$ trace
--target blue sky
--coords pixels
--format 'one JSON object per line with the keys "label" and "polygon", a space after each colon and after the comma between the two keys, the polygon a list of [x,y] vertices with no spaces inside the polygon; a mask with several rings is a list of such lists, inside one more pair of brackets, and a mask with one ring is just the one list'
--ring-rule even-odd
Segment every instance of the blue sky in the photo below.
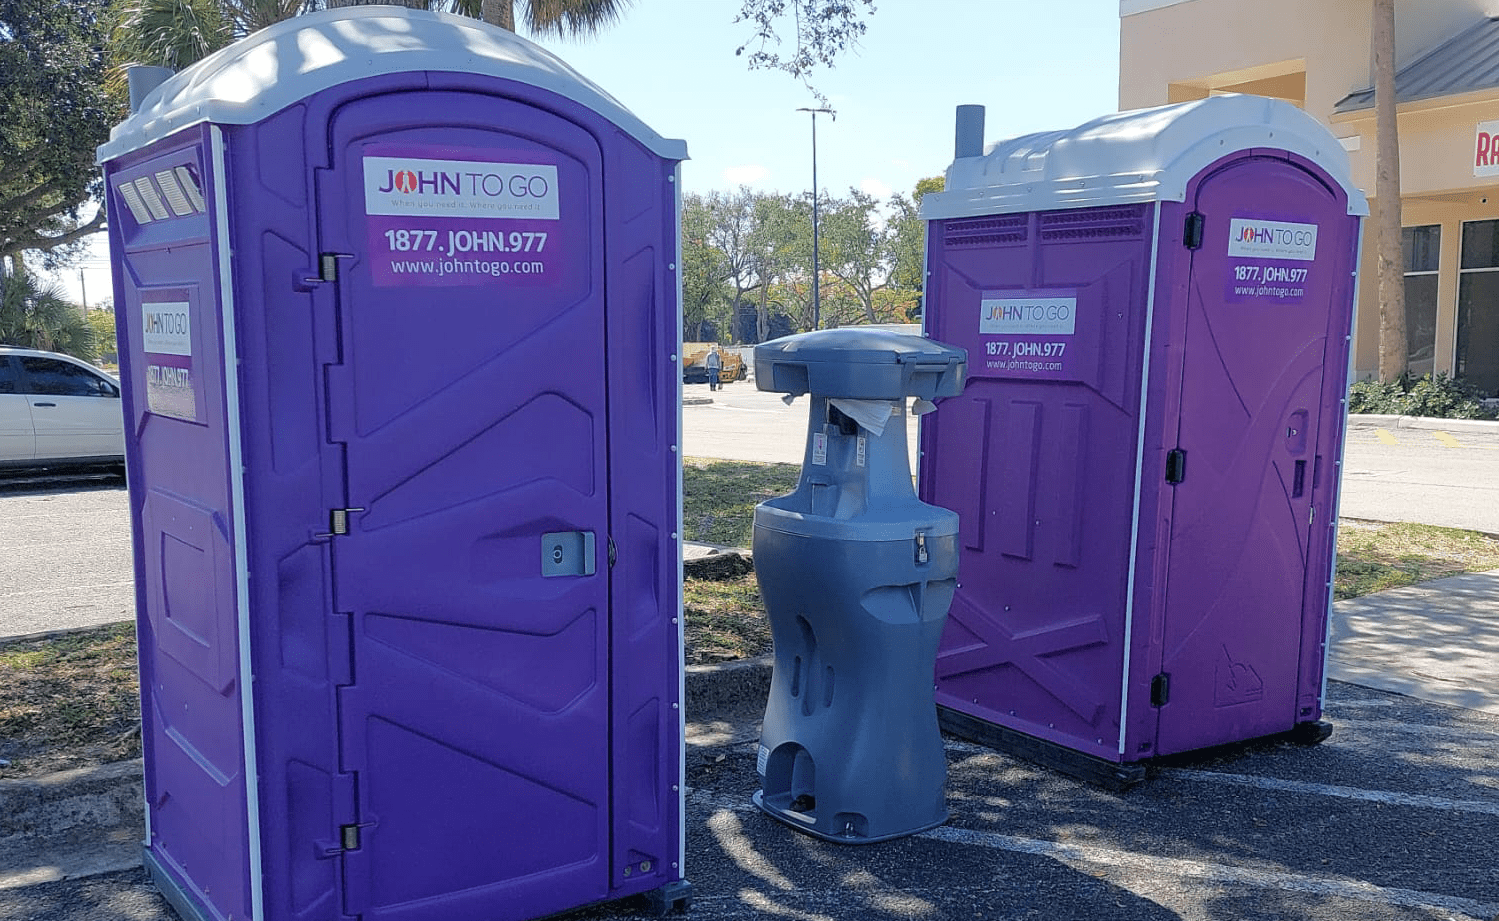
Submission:
{"label": "blue sky", "polygon": [[[986,105],[988,140],[1065,127],[1118,108],[1118,0],[878,0],[861,46],[813,79],[837,114],[835,122],[818,115],[818,181],[833,195],[858,186],[883,193],[911,190],[918,179],[941,173],[951,160],[954,107],[959,104]],[[612,94],[661,134],[686,139],[692,160],[684,166],[684,188],[700,192],[746,184],[758,189],[791,192],[811,188],[811,116],[794,110],[818,102],[796,79],[778,71],[751,71],[734,50],[752,35],[747,25],[732,23],[739,0],[638,0],[620,25],[589,42],[547,42],[549,48]]]}
{"label": "blue sky", "polygon": [[[856,187],[882,198],[896,191],[909,193],[918,179],[941,174],[952,159],[954,108],[961,103],[987,107],[986,140],[1067,127],[1117,108],[1119,0],[878,0],[861,45],[812,77],[837,117],[817,116],[818,185],[834,196]],[[740,0],[636,0],[621,22],[594,39],[579,41],[546,40],[543,44],[620,101],[660,134],[686,140],[691,158],[683,167],[684,188],[691,193],[747,186],[760,191],[800,192],[811,188],[811,116],[795,109],[819,104],[800,82],[780,71],[750,70],[734,50],[753,35],[748,25],[732,23]],[[91,256],[81,267],[90,304],[110,295],[105,236],[99,234]],[[79,268],[57,278],[72,299],[80,298]]]}

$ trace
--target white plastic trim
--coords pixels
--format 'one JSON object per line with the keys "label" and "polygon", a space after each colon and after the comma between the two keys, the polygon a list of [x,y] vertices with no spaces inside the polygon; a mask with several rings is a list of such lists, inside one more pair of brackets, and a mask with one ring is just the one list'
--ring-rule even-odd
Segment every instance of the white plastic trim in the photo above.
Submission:
{"label": "white plastic trim", "polygon": [[231,497],[238,647],[238,674],[243,730],[243,740],[251,909],[251,921],[264,919],[264,880],[261,862],[262,848],[259,803],[258,759],[255,729],[254,686],[250,628],[248,550],[245,515],[243,452],[241,434],[239,364],[235,326],[224,143],[221,130],[214,126],[209,133],[214,192],[213,203],[217,249],[215,256],[219,271],[219,294],[224,371],[229,477]]}
{"label": "white plastic trim", "polygon": [[[677,630],[677,651],[679,667],[679,685],[676,698],[682,705],[678,708],[679,736],[683,743],[678,748],[678,823],[679,829],[677,878],[686,878],[686,755],[685,732],[687,701],[685,685],[685,606],[681,588],[684,578],[685,531],[683,527],[684,503],[683,435],[684,427],[682,363],[683,359],[682,298],[683,261],[681,234],[677,231],[673,264],[679,268],[673,272],[678,308],[676,312],[674,353],[676,360],[671,362],[676,391],[675,403],[677,415],[675,463],[677,492],[676,497],[676,527],[677,581],[678,589],[676,610]],[[682,208],[682,185],[680,164],[675,164],[671,175],[673,184],[675,225],[679,228]]]}
{"label": "white plastic trim", "polygon": [[1347,152],[1326,127],[1290,103],[1263,97],[1228,94],[1191,102],[1106,115],[1068,130],[1025,135],[987,146],[984,156],[955,159],[947,170],[945,191],[924,196],[920,213],[926,220],[1158,201],[1185,201],[1188,186],[1206,167],[1225,156],[1248,149],[1265,148],[1297,154],[1320,166],[1348,193],[1350,214],[1368,215],[1367,199],[1353,183]]}
{"label": "white plastic trim", "polygon": [[322,11],[286,19],[219,51],[169,79],[146,96],[137,112],[112,130],[110,140],[97,149],[98,163],[106,162],[196,123],[252,125],[295,103],[333,86],[381,75],[412,72],[472,73],[502,78],[547,90],[598,112],[662,158],[681,160],[688,158],[685,141],[664,139],[608,94],[548,51],[514,34],[467,17],[387,6],[355,6]]}
{"label": "white plastic trim", "polygon": [[[1348,360],[1344,383],[1343,417],[1341,421],[1342,439],[1335,469],[1330,478],[1333,483],[1340,483],[1346,457],[1348,417],[1347,393],[1355,379],[1355,366],[1357,335],[1357,321],[1361,279],[1359,269],[1365,230],[1364,223],[1360,221],[1354,253],[1352,302],[1354,306],[1349,334]],[[1326,615],[1321,653],[1322,674],[1318,695],[1318,708],[1325,708],[1331,638],[1331,623],[1335,598],[1337,562],[1336,546],[1339,534],[1342,492],[1339,488],[1335,493],[1331,516],[1333,552],[1328,574]]]}
{"label": "white plastic trim", "polygon": [[1120,725],[1118,752],[1122,757],[1126,751],[1129,710],[1129,688],[1131,675],[1133,630],[1135,613],[1135,589],[1138,555],[1140,519],[1144,468],[1143,464],[1150,376],[1150,363],[1154,329],[1154,313],[1158,263],[1161,240],[1161,207],[1157,206],[1153,222],[1152,242],[1144,333],[1135,473],[1127,576],[1126,603],[1123,643],[1124,647],[1121,683]]}

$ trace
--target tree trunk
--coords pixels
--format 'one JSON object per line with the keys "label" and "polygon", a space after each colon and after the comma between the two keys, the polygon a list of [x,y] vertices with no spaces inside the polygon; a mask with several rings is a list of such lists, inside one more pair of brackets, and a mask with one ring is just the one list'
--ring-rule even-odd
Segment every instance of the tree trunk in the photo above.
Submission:
{"label": "tree trunk", "polygon": [[769,330],[768,291],[769,287],[768,282],[761,281],[761,294],[756,313],[757,319],[757,340],[762,343],[767,341]]}
{"label": "tree trunk", "polygon": [[496,25],[513,32],[515,31],[514,8],[514,0],[482,0],[481,7],[481,17],[484,22],[492,25]]}
{"label": "tree trunk", "polygon": [[1399,150],[1395,88],[1395,19],[1394,0],[1373,0],[1373,48],[1377,155],[1375,197],[1377,205],[1377,272],[1380,309],[1379,374],[1383,381],[1394,381],[1406,373],[1408,352],[1404,290]]}

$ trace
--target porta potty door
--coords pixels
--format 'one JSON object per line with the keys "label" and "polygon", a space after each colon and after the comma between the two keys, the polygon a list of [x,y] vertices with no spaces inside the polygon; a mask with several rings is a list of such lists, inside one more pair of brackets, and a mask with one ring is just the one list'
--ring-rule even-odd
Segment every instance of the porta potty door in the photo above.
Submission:
{"label": "porta potty door", "polygon": [[345,830],[345,912],[369,918],[442,919],[483,915],[532,918],[609,896],[611,803],[609,583],[601,150],[590,134],[566,119],[526,104],[482,94],[430,91],[369,97],[339,108],[330,123],[331,168],[318,176],[318,215],[325,277],[336,274],[342,364],[329,369],[330,464],[346,470],[347,534],[333,540],[334,604],[352,616],[353,684],[340,697],[341,757],[358,776],[358,827]]}
{"label": "porta potty door", "polygon": [[1191,253],[1178,389],[1172,386],[1175,369],[1167,372],[1167,448],[1175,422],[1175,449],[1167,463],[1169,535],[1161,668],[1156,753],[1165,754],[1282,732],[1313,716],[1297,709],[1316,700],[1322,656],[1302,654],[1323,641],[1327,596],[1325,577],[1342,420],[1338,411],[1346,376],[1348,313],[1357,219],[1349,216],[1346,196],[1316,173],[1281,156],[1243,156],[1205,174],[1187,198],[1187,237],[1200,221],[1201,243]]}

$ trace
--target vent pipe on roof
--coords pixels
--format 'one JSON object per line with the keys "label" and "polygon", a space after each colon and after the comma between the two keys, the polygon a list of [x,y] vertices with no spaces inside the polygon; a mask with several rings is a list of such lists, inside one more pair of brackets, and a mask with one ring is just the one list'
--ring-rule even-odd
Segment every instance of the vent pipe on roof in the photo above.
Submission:
{"label": "vent pipe on roof", "polygon": [[134,65],[127,68],[127,75],[130,111],[133,114],[138,111],[142,103],[149,94],[174,74],[171,68],[154,66]]}
{"label": "vent pipe on roof", "polygon": [[965,158],[983,156],[985,108],[981,105],[958,105],[956,109],[955,158]]}

